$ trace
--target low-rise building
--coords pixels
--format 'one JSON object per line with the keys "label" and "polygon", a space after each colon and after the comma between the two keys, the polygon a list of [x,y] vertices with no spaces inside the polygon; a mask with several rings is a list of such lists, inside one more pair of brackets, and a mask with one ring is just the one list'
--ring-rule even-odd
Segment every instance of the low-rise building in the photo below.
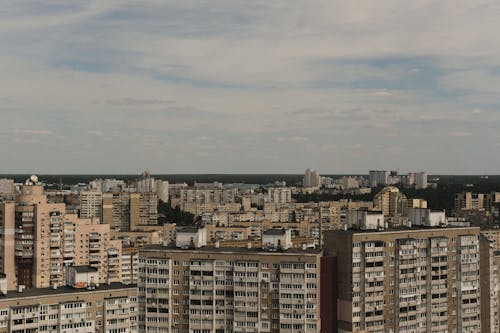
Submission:
{"label": "low-rise building", "polygon": [[91,290],[68,287],[32,289],[21,292],[10,292],[6,295],[0,295],[0,333],[15,332],[51,332],[108,333],[115,332],[132,333],[138,331],[137,298],[137,289],[136,285],[126,286],[120,283],[103,284]]}

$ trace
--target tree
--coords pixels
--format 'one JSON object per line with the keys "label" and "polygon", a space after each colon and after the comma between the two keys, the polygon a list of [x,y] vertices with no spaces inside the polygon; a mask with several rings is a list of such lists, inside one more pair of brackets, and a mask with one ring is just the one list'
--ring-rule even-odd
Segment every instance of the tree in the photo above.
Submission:
{"label": "tree", "polygon": [[158,207],[158,224],[162,225],[168,223],[175,223],[179,226],[190,226],[195,225],[195,216],[189,212],[185,212],[181,211],[179,207],[172,208],[170,200],[167,202],[160,201]]}

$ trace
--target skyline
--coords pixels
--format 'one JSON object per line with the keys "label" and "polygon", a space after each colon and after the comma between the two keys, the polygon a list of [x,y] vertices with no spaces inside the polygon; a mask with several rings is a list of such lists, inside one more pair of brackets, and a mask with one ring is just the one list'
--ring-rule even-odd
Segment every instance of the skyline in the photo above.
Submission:
{"label": "skyline", "polygon": [[338,1],[321,1],[314,5],[303,1],[209,1],[172,1],[167,4],[159,1],[121,1],[27,2],[8,0],[0,11],[0,42],[4,46],[0,56],[0,151],[2,158],[0,173],[81,174],[136,174],[147,168],[154,174],[262,173],[301,174],[310,166],[322,174],[365,174],[371,169],[427,170],[429,174],[498,174],[500,139],[499,133],[500,47],[495,43],[497,23],[500,19],[500,4],[490,1],[476,1],[470,5],[453,1],[406,3],[395,1],[355,4]]}

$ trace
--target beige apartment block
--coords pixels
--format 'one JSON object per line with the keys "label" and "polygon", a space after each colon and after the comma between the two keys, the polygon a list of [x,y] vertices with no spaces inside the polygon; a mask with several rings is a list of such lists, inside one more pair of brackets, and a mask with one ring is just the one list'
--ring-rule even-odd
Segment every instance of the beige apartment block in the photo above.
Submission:
{"label": "beige apartment block", "polygon": [[367,331],[374,333],[399,332],[429,333],[446,332],[453,333],[482,331],[480,313],[480,267],[479,228],[403,228],[378,231],[363,231],[355,230],[325,232],[325,241],[329,254],[337,256],[338,270],[338,318],[339,332]]}
{"label": "beige apartment block", "polygon": [[15,202],[0,203],[0,211],[2,216],[2,262],[10,289],[15,289],[17,285],[23,285],[29,288],[37,288],[50,287],[51,283],[63,283],[63,271],[62,240],[63,233],[62,218],[65,212],[65,205],[58,203],[48,203],[42,187],[37,185],[23,185]]}
{"label": "beige apartment block", "polygon": [[121,282],[124,284],[137,284],[138,277],[139,259],[139,247],[122,247],[121,262]]}
{"label": "beige apartment block", "polygon": [[79,214],[81,218],[102,218],[103,198],[103,194],[99,191],[96,190],[92,191],[81,191],[79,194],[80,199]]}
{"label": "beige apartment block", "polygon": [[138,331],[137,302],[137,289],[135,285],[128,286],[118,283],[113,283],[109,285],[101,285],[94,290],[76,289],[68,287],[36,289],[27,290],[20,293],[16,292],[10,292],[6,295],[0,296],[0,333],[15,332],[48,332],[110,333],[114,332],[133,333]]}
{"label": "beige apartment block", "polygon": [[103,194],[102,219],[103,223],[108,224],[115,229],[126,230],[130,229],[130,192],[107,192]]}
{"label": "beige apartment block", "polygon": [[405,195],[399,191],[398,187],[388,186],[383,188],[380,192],[376,194],[373,200],[373,209],[383,212],[384,216],[392,217],[399,216],[403,215],[405,209],[407,205],[407,199]]}
{"label": "beige apartment block", "polygon": [[273,252],[254,248],[203,248],[187,250],[162,246],[147,246],[140,250],[139,273],[139,332],[207,332],[222,333],[263,332],[302,333],[320,332],[320,262],[322,251],[313,249],[303,250],[291,249]]}
{"label": "beige apartment block", "polygon": [[121,282],[121,256],[122,244],[121,240],[114,240],[111,238],[110,227],[108,224],[99,224],[99,220],[95,219],[78,219],[75,215],[66,217],[74,223],[74,266],[88,266],[97,268],[99,272],[99,283],[116,282]]}
{"label": "beige apartment block", "polygon": [[456,193],[455,198],[455,210],[469,210],[473,209],[476,210],[480,210],[485,208],[485,202],[486,198],[485,194],[481,193],[462,192],[460,193]]}
{"label": "beige apartment block", "polygon": [[158,195],[154,192],[146,192],[142,193],[130,193],[130,228],[143,225],[156,225],[158,222]]}
{"label": "beige apartment block", "polygon": [[214,225],[206,225],[205,228],[207,231],[207,239],[212,242],[217,241],[229,241],[248,240],[252,235],[252,228],[250,227],[239,226],[227,227],[221,227]]}
{"label": "beige apartment block", "polygon": [[122,240],[123,244],[127,246],[139,246],[154,244],[161,244],[163,241],[163,234],[160,226],[155,230],[138,230],[124,231],[120,231],[116,229],[111,229],[110,231],[112,239]]}
{"label": "beige apartment block", "polygon": [[26,289],[55,287],[64,285],[66,280],[66,268],[75,265],[88,265],[99,269],[100,282],[121,282],[121,240],[113,240],[110,233],[110,224],[100,224],[99,218],[80,218],[75,214],[67,214],[64,203],[48,203],[42,187],[37,185],[23,185],[20,190],[20,194],[15,202],[0,202],[0,267],[7,279],[8,290],[14,290],[23,285]]}
{"label": "beige apartment block", "polygon": [[118,229],[121,231],[128,231],[139,226],[156,225],[158,222],[158,198],[156,193],[152,192],[137,193],[131,192],[110,192],[103,194],[103,223],[110,224],[113,229]]}

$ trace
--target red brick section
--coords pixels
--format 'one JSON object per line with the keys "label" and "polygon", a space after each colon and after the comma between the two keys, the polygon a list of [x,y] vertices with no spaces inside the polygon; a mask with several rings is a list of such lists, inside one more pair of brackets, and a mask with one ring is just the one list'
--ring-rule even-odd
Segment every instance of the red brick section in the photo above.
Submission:
{"label": "red brick section", "polygon": [[321,333],[336,333],[338,328],[337,327],[337,287],[336,283],[337,267],[337,258],[332,256],[325,256],[321,258],[320,280],[321,296],[320,294],[321,305],[320,313],[321,317]]}

